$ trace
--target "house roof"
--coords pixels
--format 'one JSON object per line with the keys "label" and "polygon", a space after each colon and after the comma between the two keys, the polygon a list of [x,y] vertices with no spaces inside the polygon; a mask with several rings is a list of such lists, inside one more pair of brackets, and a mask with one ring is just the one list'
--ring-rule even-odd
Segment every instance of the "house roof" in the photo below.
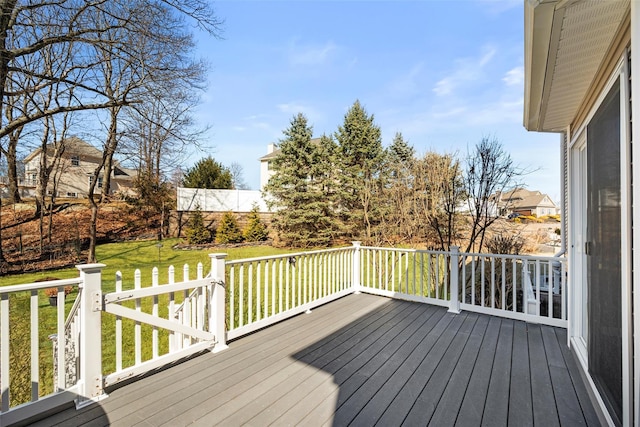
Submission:
{"label": "house roof", "polygon": [[[542,205],[546,207],[556,207],[556,205],[548,195],[536,190],[529,190],[522,188],[515,188],[502,192],[499,196],[499,205],[504,206],[508,206],[511,210],[534,208]],[[544,203],[545,197],[549,202]]]}
{"label": "house roof", "polygon": [[[281,152],[281,149],[277,148],[275,148],[272,152],[267,154],[264,156],[259,158],[260,161],[267,161],[275,159]],[[312,143],[317,144],[319,143],[321,138],[312,138],[311,141]]]}
{"label": "house roof", "polygon": [[529,190],[522,188],[513,188],[515,189],[507,190],[500,194],[500,200],[502,201],[528,198],[529,197],[543,194],[539,191],[535,190]]}
{"label": "house roof", "polygon": [[[520,200],[513,201],[510,207],[512,210],[532,208],[535,208],[542,205],[546,207],[556,207],[555,203],[545,194],[539,194],[526,197]],[[548,203],[542,203],[546,200],[544,199],[548,199]]]}
{"label": "house roof", "polygon": [[528,130],[557,132],[563,131],[576,119],[580,107],[588,96],[600,69],[616,40],[616,36],[629,15],[630,0],[592,1],[568,0],[526,0],[525,5],[525,84],[524,125]]}
{"label": "house roof", "polygon": [[[92,145],[77,137],[71,137],[64,140],[65,148],[65,153],[72,154],[87,158],[102,158],[102,152]],[[28,162],[38,155],[43,149],[38,148],[32,152],[25,158],[25,162]],[[53,150],[54,144],[47,144],[47,150]]]}

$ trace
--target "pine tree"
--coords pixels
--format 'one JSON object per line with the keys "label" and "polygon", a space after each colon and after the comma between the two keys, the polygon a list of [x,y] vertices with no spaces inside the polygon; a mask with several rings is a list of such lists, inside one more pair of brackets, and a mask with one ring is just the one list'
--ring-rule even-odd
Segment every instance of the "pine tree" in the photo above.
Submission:
{"label": "pine tree", "polygon": [[362,234],[367,240],[371,237],[372,229],[379,220],[377,206],[381,188],[380,173],[385,155],[382,145],[380,128],[374,122],[374,116],[367,113],[357,99],[344,117],[344,122],[335,134],[339,146],[340,170],[340,185],[339,190],[340,210],[342,214],[347,237],[356,237]]}
{"label": "pine tree", "polygon": [[213,237],[211,232],[204,224],[202,212],[198,204],[190,217],[188,226],[185,230],[185,235],[189,244],[203,244],[211,242]]}
{"label": "pine tree", "polygon": [[184,176],[183,181],[183,186],[190,188],[221,189],[231,189],[233,181],[231,171],[219,163],[210,156],[197,162],[192,168],[188,169]]}
{"label": "pine tree", "polygon": [[[327,137],[312,141],[312,129],[304,115],[300,113],[291,120],[290,127],[283,132],[284,137],[279,143],[281,154],[273,160],[274,173],[264,190],[271,208],[276,208],[272,222],[273,227],[282,243],[296,247],[310,247],[327,245],[331,241],[333,226],[331,211],[331,203],[327,195],[332,189],[328,181],[330,174],[328,170],[330,159],[324,159],[323,153],[327,150],[331,150],[331,141]],[[327,147],[321,146],[327,143]]]}
{"label": "pine tree", "polygon": [[409,163],[414,159],[415,155],[415,151],[414,147],[404,140],[403,136],[401,132],[396,132],[392,143],[389,147],[390,163],[398,163],[402,165],[405,165]]}
{"label": "pine tree", "polygon": [[259,214],[257,206],[254,206],[248,215],[248,221],[243,233],[244,240],[250,242],[257,242],[266,240],[268,237],[268,233],[267,229],[265,225],[261,220]]}
{"label": "pine tree", "polygon": [[233,243],[237,243],[242,242],[243,238],[242,233],[238,225],[236,218],[232,212],[229,211],[224,213],[219,225],[216,231],[216,242],[220,244]]}

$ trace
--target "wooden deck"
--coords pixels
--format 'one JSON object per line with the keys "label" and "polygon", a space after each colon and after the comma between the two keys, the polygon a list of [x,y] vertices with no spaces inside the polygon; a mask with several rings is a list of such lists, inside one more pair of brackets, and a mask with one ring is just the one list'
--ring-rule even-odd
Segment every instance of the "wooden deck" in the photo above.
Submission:
{"label": "wooden deck", "polygon": [[229,350],[216,354],[208,353],[109,392],[109,399],[79,411],[71,408],[42,420],[34,425],[146,426],[211,425],[278,425],[393,426],[397,425],[470,426],[529,425],[550,426],[600,425],[566,343],[566,330],[466,312],[457,315],[446,312],[444,308],[360,294],[349,296],[231,343]]}

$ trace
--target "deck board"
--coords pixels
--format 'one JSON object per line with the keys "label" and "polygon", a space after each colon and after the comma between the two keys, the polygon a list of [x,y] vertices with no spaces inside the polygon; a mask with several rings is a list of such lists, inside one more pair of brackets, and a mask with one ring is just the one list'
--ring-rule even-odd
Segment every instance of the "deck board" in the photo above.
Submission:
{"label": "deck board", "polygon": [[522,427],[533,426],[533,409],[531,387],[531,382],[527,324],[521,322],[515,322],[513,330],[513,341],[511,367],[511,385],[518,384],[521,386],[515,387],[511,386],[509,396],[509,407],[508,424]]}
{"label": "deck board", "polygon": [[467,312],[454,314],[441,307],[360,294],[349,296],[230,343],[228,350],[215,354],[207,353],[110,391],[108,399],[78,411],[70,408],[33,424],[37,426],[72,425],[104,426],[219,425],[278,426],[282,425],[373,426],[428,424],[433,426],[566,425],[600,425],[572,356],[567,346],[565,330]]}

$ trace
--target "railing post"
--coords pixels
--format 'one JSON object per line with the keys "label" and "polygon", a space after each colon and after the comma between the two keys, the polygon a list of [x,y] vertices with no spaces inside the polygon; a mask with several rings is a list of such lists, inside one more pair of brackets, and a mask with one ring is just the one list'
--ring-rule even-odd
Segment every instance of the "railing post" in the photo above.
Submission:
{"label": "railing post", "polygon": [[212,309],[209,314],[209,323],[210,331],[213,332],[217,341],[211,352],[218,352],[228,348],[226,341],[226,314],[225,263],[226,254],[222,253],[209,254],[212,263],[211,272],[211,277],[214,282],[210,305]]}
{"label": "railing post", "polygon": [[102,334],[101,327],[102,323],[101,314],[102,309],[101,270],[106,266],[103,264],[86,264],[75,266],[79,270],[82,283],[79,285],[81,289],[80,314],[80,369],[79,382],[80,386],[79,395],[76,401],[77,409],[107,397],[103,390],[102,371],[102,344],[101,340]]}
{"label": "railing post", "polygon": [[459,262],[459,246],[450,246],[450,297],[449,312],[458,314],[460,313],[459,290],[459,272],[458,268]]}
{"label": "railing post", "polygon": [[352,286],[354,293],[359,294],[361,287],[361,274],[360,257],[360,253],[361,241],[352,241],[353,249],[354,249],[353,253],[352,264],[353,268],[352,275]]}

